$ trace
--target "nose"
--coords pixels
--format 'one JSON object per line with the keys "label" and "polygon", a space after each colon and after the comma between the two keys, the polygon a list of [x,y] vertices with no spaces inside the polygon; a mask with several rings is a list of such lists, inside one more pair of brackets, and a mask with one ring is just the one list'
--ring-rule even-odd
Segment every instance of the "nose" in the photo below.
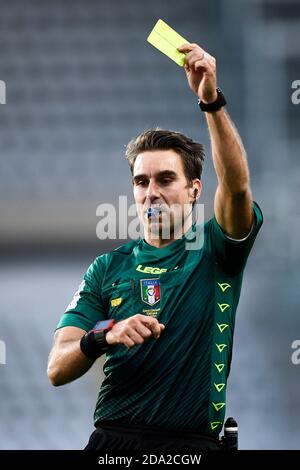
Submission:
{"label": "nose", "polygon": [[149,200],[150,203],[154,201],[156,199],[160,198],[160,194],[158,185],[153,181],[150,180],[146,191],[146,199]]}

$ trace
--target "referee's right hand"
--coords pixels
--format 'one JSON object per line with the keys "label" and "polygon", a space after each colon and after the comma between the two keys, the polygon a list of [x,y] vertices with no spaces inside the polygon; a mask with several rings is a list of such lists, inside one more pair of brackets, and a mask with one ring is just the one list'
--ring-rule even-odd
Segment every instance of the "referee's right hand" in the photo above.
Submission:
{"label": "referee's right hand", "polygon": [[123,344],[129,349],[130,349],[136,345],[144,343],[153,336],[157,340],[166,326],[160,323],[159,323],[157,319],[141,314],[137,314],[115,324],[111,330],[106,335],[106,340],[110,345]]}

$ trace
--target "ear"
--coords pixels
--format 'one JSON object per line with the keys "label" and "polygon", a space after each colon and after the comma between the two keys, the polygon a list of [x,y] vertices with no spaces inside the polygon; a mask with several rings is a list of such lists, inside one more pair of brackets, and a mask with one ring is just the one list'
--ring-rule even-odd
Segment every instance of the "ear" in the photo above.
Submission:
{"label": "ear", "polygon": [[190,198],[191,198],[190,202],[194,203],[200,197],[202,190],[202,184],[200,180],[198,179],[194,179],[190,191]]}

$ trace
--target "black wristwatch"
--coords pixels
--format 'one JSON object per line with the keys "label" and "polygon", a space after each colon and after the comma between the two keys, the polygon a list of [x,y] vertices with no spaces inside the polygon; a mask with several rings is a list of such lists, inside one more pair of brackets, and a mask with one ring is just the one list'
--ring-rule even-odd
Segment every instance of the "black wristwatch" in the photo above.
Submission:
{"label": "black wristwatch", "polygon": [[200,108],[203,112],[213,112],[217,111],[227,104],[225,97],[223,93],[220,88],[216,88],[217,94],[217,98],[214,102],[210,103],[205,103],[198,99],[198,103]]}
{"label": "black wristwatch", "polygon": [[85,356],[91,359],[95,359],[99,357],[103,354],[107,352],[111,346],[106,340],[106,336],[107,332],[111,330],[115,323],[115,319],[110,319],[97,322],[93,329],[88,332],[81,338],[80,345],[81,350]]}
{"label": "black wristwatch", "polygon": [[106,351],[108,350],[110,346],[107,342],[106,340],[106,336],[107,332],[111,330],[115,323],[115,319],[108,319],[110,320],[106,320],[98,322],[95,326],[93,330],[95,338],[97,343],[101,346],[102,350]]}

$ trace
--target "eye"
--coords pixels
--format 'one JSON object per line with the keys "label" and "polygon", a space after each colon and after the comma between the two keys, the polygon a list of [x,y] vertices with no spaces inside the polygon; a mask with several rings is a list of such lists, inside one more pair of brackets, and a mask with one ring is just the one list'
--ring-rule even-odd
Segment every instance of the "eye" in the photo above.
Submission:
{"label": "eye", "polygon": [[139,180],[134,184],[137,186],[145,187],[147,185],[147,181],[145,180]]}

